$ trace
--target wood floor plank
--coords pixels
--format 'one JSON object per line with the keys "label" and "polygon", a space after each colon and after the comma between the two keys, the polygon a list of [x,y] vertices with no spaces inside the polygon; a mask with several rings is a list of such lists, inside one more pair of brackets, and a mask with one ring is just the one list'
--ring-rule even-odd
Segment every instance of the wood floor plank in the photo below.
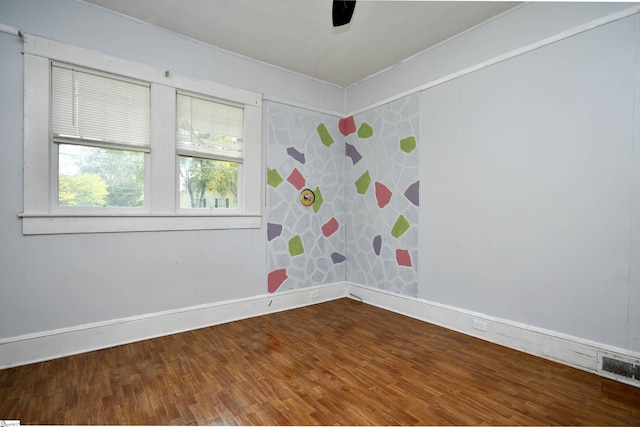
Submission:
{"label": "wood floor plank", "polygon": [[19,419],[22,424],[233,425],[634,425],[640,423],[640,389],[483,341],[355,301],[344,299],[317,305],[21,367],[0,370],[0,419]]}

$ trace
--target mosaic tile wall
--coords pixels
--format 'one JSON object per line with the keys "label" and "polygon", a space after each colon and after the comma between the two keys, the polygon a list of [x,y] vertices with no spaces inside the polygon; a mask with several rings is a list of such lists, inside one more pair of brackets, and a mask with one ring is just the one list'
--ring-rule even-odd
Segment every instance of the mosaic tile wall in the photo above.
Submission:
{"label": "mosaic tile wall", "polygon": [[[346,119],[338,119],[332,116],[271,102],[267,103],[267,214],[268,292],[274,292],[346,280],[411,296],[417,296],[418,258],[419,177],[418,172],[419,97],[411,96]],[[314,191],[317,200],[307,208],[300,203],[301,191],[307,188]]]}
{"label": "mosaic tile wall", "polygon": [[[338,130],[338,118],[268,101],[267,108],[267,249],[268,292],[273,292],[320,284],[344,281],[346,273],[345,242],[345,200],[344,196],[345,138]],[[306,207],[300,201],[301,191],[308,188],[315,192],[315,201],[312,206]]]}
{"label": "mosaic tile wall", "polygon": [[347,269],[347,280],[411,296],[417,296],[418,262],[419,176],[418,138],[419,132],[419,97],[414,95],[340,121],[339,128],[346,136],[346,197],[348,201],[346,208],[348,221],[346,237]]}

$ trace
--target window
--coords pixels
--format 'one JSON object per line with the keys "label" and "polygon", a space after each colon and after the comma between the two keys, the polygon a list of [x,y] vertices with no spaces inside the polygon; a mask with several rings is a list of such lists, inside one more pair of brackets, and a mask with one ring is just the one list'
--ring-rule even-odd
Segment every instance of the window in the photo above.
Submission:
{"label": "window", "polygon": [[144,190],[145,178],[145,153],[130,150],[103,148],[90,145],[82,145],[70,144],[57,141],[58,155],[57,194],[59,207],[130,207],[135,208],[144,206],[145,198]]}
{"label": "window", "polygon": [[246,228],[260,228],[262,202],[262,100],[261,95],[216,83],[170,73],[148,66],[108,57],[95,52],[28,35],[24,39],[24,193],[23,234],[34,234]]}
{"label": "window", "polygon": [[109,207],[128,208],[145,207],[145,175],[146,153],[150,153],[150,85],[98,74],[69,66],[53,63],[51,71],[51,129],[53,152],[57,154],[57,207]]}
{"label": "window", "polygon": [[180,194],[180,208],[238,208],[238,181],[241,174],[244,155],[243,135],[244,112],[242,107],[231,105],[178,92],[176,105],[177,151],[179,156]]}

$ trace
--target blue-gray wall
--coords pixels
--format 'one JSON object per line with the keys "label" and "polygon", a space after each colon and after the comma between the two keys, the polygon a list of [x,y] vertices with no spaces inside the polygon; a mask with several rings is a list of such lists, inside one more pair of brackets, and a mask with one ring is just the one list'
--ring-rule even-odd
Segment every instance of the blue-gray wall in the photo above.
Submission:
{"label": "blue-gray wall", "polygon": [[[469,66],[633,6],[629,4],[531,3],[345,91],[332,86],[199,44],[170,33],[73,0],[0,0],[0,22],[28,33],[185,74],[216,81],[325,111],[360,112],[417,88],[424,88],[420,95],[420,209],[418,297],[640,352],[640,62],[640,17],[635,14],[427,89],[424,84]],[[18,213],[22,211],[22,43],[16,35],[0,34],[0,338],[4,338],[266,293],[266,229],[244,230],[32,236],[22,236]]]}

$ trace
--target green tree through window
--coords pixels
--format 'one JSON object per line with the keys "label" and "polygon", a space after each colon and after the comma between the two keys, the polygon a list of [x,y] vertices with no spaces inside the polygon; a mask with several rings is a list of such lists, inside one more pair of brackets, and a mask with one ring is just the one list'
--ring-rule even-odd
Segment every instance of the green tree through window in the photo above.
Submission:
{"label": "green tree through window", "polygon": [[[67,144],[59,144],[60,161],[59,182],[59,202],[61,206],[101,206],[124,207],[139,207],[144,205],[144,152],[102,148]],[[93,195],[87,193],[93,191]]]}
{"label": "green tree through window", "polygon": [[210,199],[231,199],[229,207],[237,207],[238,173],[238,163],[232,162],[193,157],[180,156],[181,193],[186,191],[189,197],[189,207],[196,208],[216,207]]}

